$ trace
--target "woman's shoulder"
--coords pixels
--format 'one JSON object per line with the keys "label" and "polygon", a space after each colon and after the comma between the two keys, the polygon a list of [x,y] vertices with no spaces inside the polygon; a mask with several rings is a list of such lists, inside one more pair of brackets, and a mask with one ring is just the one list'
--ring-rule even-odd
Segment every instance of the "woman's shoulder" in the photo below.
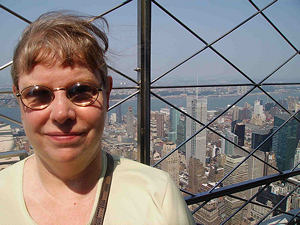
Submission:
{"label": "woman's shoulder", "polygon": [[22,160],[0,171],[0,192],[1,192],[3,188],[10,188],[7,186],[11,186],[15,184],[15,182],[20,181],[18,180],[22,178],[24,164],[24,160]]}
{"label": "woman's shoulder", "polygon": [[20,161],[8,167],[1,171],[0,172],[0,212],[1,210],[0,217],[1,222],[3,219],[1,213],[5,213],[3,214],[7,216],[6,217],[10,216],[9,212],[12,210],[17,211],[19,206],[19,198],[22,185],[22,179],[24,162]]}
{"label": "woman's shoulder", "polygon": [[166,187],[170,181],[170,175],[166,172],[156,168],[137,162],[133,160],[121,157],[115,156],[113,156],[115,164],[114,177],[117,177],[121,182],[121,180],[132,185],[139,184],[143,186],[154,186],[160,189]]}
{"label": "woman's shoulder", "polygon": [[116,169],[117,169],[123,172],[131,172],[140,173],[140,172],[146,175],[150,175],[153,176],[153,175],[165,177],[168,176],[168,173],[159,169],[156,168],[139,162],[126,158],[118,156],[113,156],[115,164]]}
{"label": "woman's shoulder", "polygon": [[[5,177],[9,177],[13,174],[17,173],[23,170],[24,164],[24,160],[22,160],[18,162],[12,165],[11,165],[0,171],[0,176],[1,178]],[[1,183],[1,179],[0,181]]]}

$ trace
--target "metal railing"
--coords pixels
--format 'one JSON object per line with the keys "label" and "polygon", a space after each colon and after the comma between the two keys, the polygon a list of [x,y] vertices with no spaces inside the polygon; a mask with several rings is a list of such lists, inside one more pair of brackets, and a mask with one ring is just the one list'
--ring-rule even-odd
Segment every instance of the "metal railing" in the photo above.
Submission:
{"label": "metal railing", "polygon": [[[295,175],[300,175],[300,169],[297,168],[300,162],[293,169],[286,171],[281,171],[277,167],[255,155],[258,150],[292,120],[299,122],[299,110],[293,113],[288,110],[277,100],[273,96],[263,89],[263,86],[295,86],[300,85],[300,82],[268,83],[266,81],[282,68],[297,57],[299,57],[299,49],[280,30],[264,12],[276,4],[278,0],[272,1],[264,7],[260,8],[251,0],[247,2],[257,11],[213,41],[209,43],[196,32],[170,12],[157,1],[153,0],[137,0],[138,21],[137,25],[138,33],[138,42],[137,47],[138,51],[137,60],[137,80],[134,79],[122,72],[111,66],[108,66],[110,70],[134,83],[137,86],[131,87],[114,87],[114,89],[131,89],[136,91],[109,108],[110,111],[133,97],[138,96],[137,111],[138,123],[137,128],[138,132],[138,151],[139,155],[138,159],[143,163],[150,165],[150,115],[151,109],[150,104],[152,96],[163,102],[183,115],[201,125],[201,128],[164,156],[159,160],[153,164],[154,168],[158,166],[194,138],[200,133],[205,130],[210,131],[242,151],[248,155],[232,169],[220,180],[207,191],[199,193],[192,193],[187,190],[180,190],[188,196],[185,199],[188,205],[193,205],[192,209],[194,214],[207,205],[211,200],[226,196],[244,202],[230,215],[223,219],[222,224],[229,222],[233,217],[250,204],[256,205],[270,210],[256,222],[260,224],[274,212],[289,215],[289,224],[294,224],[300,220],[299,212],[294,214],[279,209],[280,204],[292,195],[295,191],[299,190],[299,181],[292,179]],[[275,65],[275,69],[258,82],[256,82],[247,74],[213,46],[217,43],[259,15],[264,19],[287,44],[295,52],[287,58],[283,60],[279,65]],[[288,119],[278,127],[262,142],[254,149],[250,151],[228,138],[221,132],[216,131],[212,126],[216,121],[226,114],[243,99],[248,96],[256,90],[260,91],[275,103],[284,112],[289,115]],[[198,50],[169,69],[151,81],[151,14],[152,6],[156,7],[171,18],[171,19],[205,46]],[[193,88],[224,87],[233,87],[236,86],[245,86],[251,88],[217,116],[207,123],[202,122],[170,102],[153,91],[159,89],[182,88],[180,89]],[[183,65],[206,50],[210,49],[213,53],[247,80],[250,83],[228,84],[218,84],[153,86],[158,81]],[[275,171],[275,174],[270,175],[230,185],[224,186],[224,181],[243,165],[251,156]],[[267,188],[273,183],[278,181],[285,182],[294,186],[274,207],[258,203],[255,199]],[[262,188],[246,200],[238,196],[232,194],[260,187]],[[108,14],[134,1],[128,0],[94,18],[95,19]],[[30,23],[27,19],[1,4],[0,7],[25,22]],[[15,123],[19,124],[21,123],[4,115],[0,114],[0,117]],[[0,71],[10,66],[12,61],[0,67]],[[10,92],[1,92],[1,94],[12,93]]]}

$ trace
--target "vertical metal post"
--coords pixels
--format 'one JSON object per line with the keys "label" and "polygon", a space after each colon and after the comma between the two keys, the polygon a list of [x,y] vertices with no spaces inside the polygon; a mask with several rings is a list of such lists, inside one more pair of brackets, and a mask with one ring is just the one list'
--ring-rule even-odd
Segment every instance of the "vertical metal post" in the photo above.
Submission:
{"label": "vertical metal post", "polygon": [[151,0],[138,0],[138,8],[137,6],[138,14],[138,68],[137,70],[138,74],[138,78],[140,85],[140,93],[138,96],[137,110],[138,120],[137,128],[138,146],[138,158],[140,162],[145,164],[150,165],[150,100],[150,89],[151,67]]}

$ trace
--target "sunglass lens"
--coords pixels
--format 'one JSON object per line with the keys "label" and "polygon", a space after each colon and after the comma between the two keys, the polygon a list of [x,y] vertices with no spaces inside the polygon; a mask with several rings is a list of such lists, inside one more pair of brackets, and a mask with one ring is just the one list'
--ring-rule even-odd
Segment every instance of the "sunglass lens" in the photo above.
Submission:
{"label": "sunglass lens", "polygon": [[77,83],[68,89],[68,96],[71,101],[75,104],[81,106],[85,106],[93,103],[97,98],[98,92],[97,88],[86,84],[81,84]]}
{"label": "sunglass lens", "polygon": [[42,109],[47,107],[51,102],[53,98],[53,96],[52,91],[45,87],[38,86],[34,86],[26,89],[22,92],[22,100],[24,104],[28,107],[32,109]]}

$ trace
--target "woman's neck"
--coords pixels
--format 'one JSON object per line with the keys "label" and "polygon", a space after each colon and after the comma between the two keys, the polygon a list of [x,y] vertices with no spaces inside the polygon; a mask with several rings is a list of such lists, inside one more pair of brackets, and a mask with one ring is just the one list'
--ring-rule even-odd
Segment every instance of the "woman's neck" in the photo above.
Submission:
{"label": "woman's neck", "polygon": [[81,173],[76,176],[71,176],[70,179],[62,179],[54,174],[45,167],[41,163],[36,155],[27,159],[24,166],[23,183],[23,195],[27,210],[32,219],[38,224],[87,224],[92,214],[93,205],[95,204],[97,188],[97,182],[102,174],[103,173],[102,168],[102,153],[101,150],[97,156]]}
{"label": "woman's neck", "polygon": [[36,178],[40,183],[45,190],[54,197],[58,197],[63,198],[64,194],[73,193],[74,195],[79,197],[88,193],[96,186],[98,180],[101,175],[102,171],[102,151],[98,151],[97,155],[93,158],[91,162],[87,164],[86,168],[80,168],[80,166],[68,165],[59,165],[59,170],[58,168],[52,169],[46,164],[37,156],[33,157],[33,167],[35,167]]}

